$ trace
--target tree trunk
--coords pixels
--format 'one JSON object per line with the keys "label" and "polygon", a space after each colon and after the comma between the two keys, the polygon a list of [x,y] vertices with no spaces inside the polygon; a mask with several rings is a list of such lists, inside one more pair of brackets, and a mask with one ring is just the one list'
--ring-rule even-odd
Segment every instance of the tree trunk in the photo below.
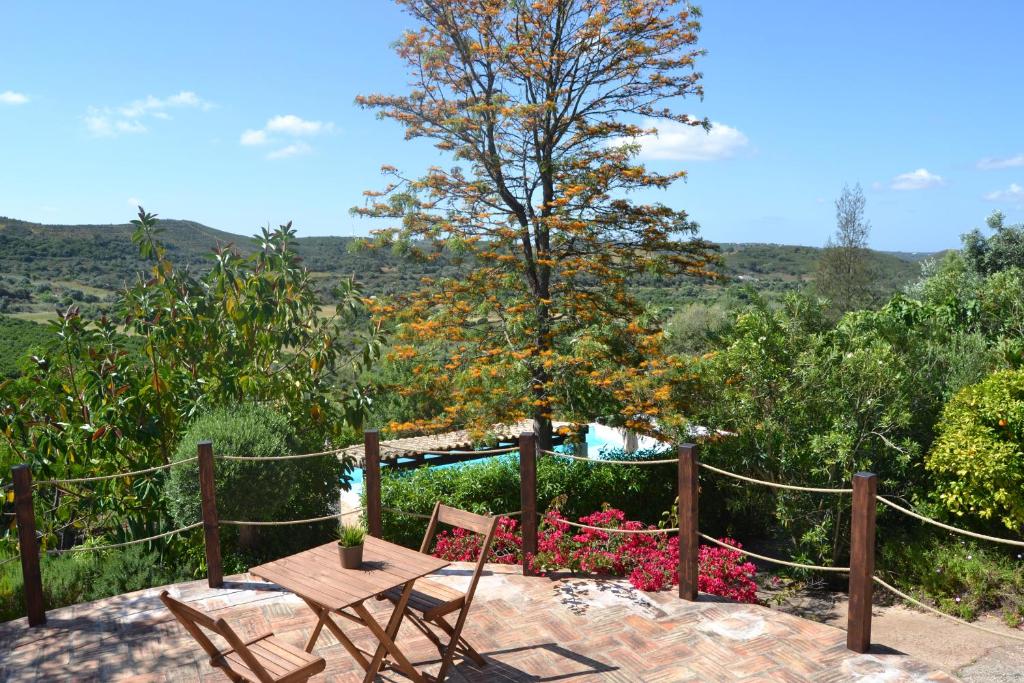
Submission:
{"label": "tree trunk", "polygon": [[545,450],[551,450],[553,443],[553,428],[551,419],[542,415],[540,411],[534,413],[533,422],[533,430],[536,436],[537,444],[537,448]]}

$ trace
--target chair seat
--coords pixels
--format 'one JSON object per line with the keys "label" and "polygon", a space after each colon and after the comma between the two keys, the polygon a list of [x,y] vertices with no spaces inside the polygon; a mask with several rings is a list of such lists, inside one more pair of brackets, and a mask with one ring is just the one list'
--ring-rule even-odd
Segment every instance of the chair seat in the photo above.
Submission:
{"label": "chair seat", "polygon": [[[324,659],[288,644],[271,634],[266,634],[246,643],[246,648],[278,683],[307,680],[311,676],[324,670],[326,664]],[[230,650],[211,660],[213,666],[227,669],[247,680],[259,683],[260,679],[247,665],[237,651]]]}
{"label": "chair seat", "polygon": [[[408,608],[421,613],[425,619],[429,620],[460,609],[466,600],[464,594],[445,585],[428,579],[418,579],[415,584],[407,605]],[[401,596],[402,589],[398,587],[385,592],[384,596],[393,603],[397,603]]]}

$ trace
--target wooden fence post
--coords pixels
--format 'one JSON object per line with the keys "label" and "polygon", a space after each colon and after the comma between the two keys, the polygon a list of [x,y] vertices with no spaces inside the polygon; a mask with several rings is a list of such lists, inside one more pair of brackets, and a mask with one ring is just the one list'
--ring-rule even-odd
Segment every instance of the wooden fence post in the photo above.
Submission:
{"label": "wooden fence post", "polygon": [[201,441],[197,447],[202,512],[205,547],[205,552],[208,568],[208,585],[212,588],[223,587],[223,572],[219,534],[219,521],[216,503],[214,462],[212,441]]}
{"label": "wooden fence post", "polygon": [[367,515],[366,523],[369,535],[379,538],[382,536],[382,523],[380,445],[378,430],[366,430],[364,434],[364,484],[366,497]]}
{"label": "wooden fence post", "polygon": [[873,581],[875,558],[877,476],[872,473],[860,472],[853,476],[853,493],[852,504],[849,594],[847,649],[864,654],[870,648],[871,636]]}
{"label": "wooden fence post", "polygon": [[695,602],[698,594],[698,548],[699,544],[698,527],[698,479],[697,446],[693,444],[683,444],[678,447],[678,514],[679,536],[679,598]]}
{"label": "wooden fence post", "polygon": [[521,485],[520,489],[521,497],[521,519],[523,566],[522,570],[524,577],[535,574],[530,567],[530,561],[537,553],[538,534],[536,466],[537,452],[537,441],[534,432],[522,432],[519,437],[519,452]]}
{"label": "wooden fence post", "polygon": [[23,577],[25,605],[29,626],[38,626],[46,623],[41,577],[39,544],[37,538],[33,502],[31,470],[27,464],[19,464],[12,468],[15,498],[15,510],[18,532],[20,555]]}

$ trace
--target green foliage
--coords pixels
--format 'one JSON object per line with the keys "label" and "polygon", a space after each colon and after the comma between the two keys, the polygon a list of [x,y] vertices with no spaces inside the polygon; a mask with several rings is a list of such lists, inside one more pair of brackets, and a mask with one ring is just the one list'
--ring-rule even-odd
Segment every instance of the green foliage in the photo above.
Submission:
{"label": "green foliage", "polygon": [[341,524],[338,528],[338,543],[343,547],[354,547],[363,544],[366,532],[363,526],[359,525]]}
{"label": "green foliage", "polygon": [[[138,545],[119,550],[81,553],[43,558],[41,570],[45,607],[51,609],[191,579],[191,570],[179,563],[172,563],[167,556]],[[23,587],[20,564],[16,562],[0,567],[0,622],[24,616]]]}
{"label": "green foliage", "polygon": [[938,426],[939,435],[925,460],[926,467],[936,478],[934,495],[950,513],[959,518],[1001,521],[1004,527],[1024,536],[1024,370],[1007,370],[995,373],[978,384],[964,388],[946,405]]}
{"label": "green foliage", "polygon": [[52,334],[48,327],[32,322],[15,319],[4,315],[0,315],[0,381],[15,377],[20,373],[22,359],[35,350],[40,350],[51,340]]}
{"label": "green foliage", "polygon": [[[215,465],[218,514],[223,519],[254,521],[280,521],[322,516],[337,506],[343,466],[334,455],[281,461],[247,461],[217,460]],[[174,454],[174,461],[196,457],[198,442],[212,440],[215,454],[258,457],[279,456],[309,451],[318,445],[298,433],[286,417],[266,407],[251,405],[244,405],[213,410],[196,418],[185,431]],[[269,528],[242,527],[239,542],[245,552],[270,553],[279,556],[286,554],[288,549],[298,549],[324,537],[331,523],[320,524]],[[187,525],[201,520],[201,509],[197,462],[191,462],[171,469],[165,488],[168,509],[176,525]],[[223,536],[229,551],[236,540],[232,531]]]}
{"label": "green foliage", "polygon": [[[654,525],[660,521],[662,513],[671,507],[676,496],[676,469],[672,464],[640,467],[605,466],[542,456],[537,462],[538,508],[544,510],[557,498],[567,494],[569,499],[562,505],[562,512],[571,519],[591,513],[606,503],[624,511],[628,518]],[[438,499],[448,505],[483,514],[500,514],[520,509],[519,464],[517,455],[513,454],[455,467],[425,467],[414,470],[394,471],[385,470],[382,483],[382,503],[384,507],[428,515]],[[426,526],[425,521],[385,511],[383,515],[384,538],[407,546],[418,547]],[[664,452],[652,450],[629,455],[614,451],[605,452],[606,458],[643,460],[665,458]]]}
{"label": "green foliage", "polygon": [[[51,325],[51,342],[19,379],[0,388],[0,464],[5,472],[13,462],[28,458],[37,479],[105,475],[168,463],[187,423],[213,408],[255,402],[280,409],[290,427],[316,450],[349,439],[362,417],[366,401],[357,379],[377,357],[379,338],[373,329],[365,328],[360,291],[353,286],[340,287],[334,315],[321,316],[321,302],[293,247],[295,232],[290,225],[262,232],[246,257],[229,248],[217,248],[210,268],[201,276],[175,267],[155,216],[141,210],[131,237],[143,257],[150,259],[150,273],[118,296],[115,316],[87,322],[73,306]],[[170,528],[160,490],[162,473],[133,479],[113,479],[88,487],[88,495],[56,493],[49,506],[57,509],[40,520],[46,544],[75,542],[100,533],[118,538],[151,535]]]}
{"label": "green foliage", "polygon": [[1024,224],[1006,225],[1005,216],[1001,211],[995,211],[987,218],[987,227],[994,233],[987,238],[977,229],[963,236],[963,251],[965,260],[972,271],[981,275],[990,275],[1011,268],[1024,268]]}
{"label": "green foliage", "polygon": [[[777,311],[761,304],[740,314],[732,327],[721,335],[719,348],[701,364],[702,390],[689,415],[693,422],[718,431],[706,446],[704,458],[727,469],[770,480],[833,488],[846,487],[854,471],[874,471],[880,476],[879,490],[911,497],[926,485],[920,457],[934,439],[934,426],[946,398],[961,385],[989,372],[996,359],[984,338],[950,329],[944,309],[898,296],[880,310],[849,313],[834,327],[827,322],[825,306],[805,298],[791,298]],[[792,545],[811,559],[842,562],[848,545],[848,498],[761,490],[724,483],[732,513],[770,514]]]}
{"label": "green foliage", "polygon": [[931,539],[922,534],[912,537],[901,534],[889,534],[881,539],[881,560],[892,575],[897,586],[933,603],[943,611],[970,621],[989,610],[999,610],[1008,626],[1015,627],[1024,622],[1024,563],[1018,555],[1001,548],[985,548],[975,542],[958,538]]}

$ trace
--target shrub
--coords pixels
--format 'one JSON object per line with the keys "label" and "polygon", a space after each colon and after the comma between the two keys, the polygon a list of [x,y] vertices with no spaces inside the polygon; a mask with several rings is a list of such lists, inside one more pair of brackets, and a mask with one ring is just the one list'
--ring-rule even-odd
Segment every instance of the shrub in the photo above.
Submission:
{"label": "shrub", "polygon": [[[70,554],[54,557],[44,557],[40,565],[45,607],[51,609],[191,579],[191,573],[187,567],[174,567],[162,554],[146,549],[140,544],[120,550]],[[23,586],[20,563],[12,562],[0,569],[0,622],[24,616]]]}
{"label": "shrub", "polygon": [[939,434],[931,451],[926,457],[925,465],[936,477],[935,496],[952,515],[999,521],[1007,528],[1019,534],[1024,530],[1024,370],[1008,370],[994,373],[980,383],[961,390],[946,406],[938,426]]}
{"label": "shrub", "polygon": [[999,610],[1008,625],[1015,627],[1024,622],[1024,558],[1019,549],[985,548],[973,541],[956,538],[928,538],[921,533],[912,538],[896,536],[883,540],[881,555],[899,587],[935,604],[939,609],[969,621],[990,610]]}
{"label": "shrub", "polygon": [[[218,515],[223,519],[262,521],[275,521],[322,516],[337,508],[342,465],[334,456],[262,462],[217,460],[215,470]],[[212,440],[215,454],[263,457],[293,454],[316,446],[302,440],[283,415],[265,407],[248,405],[214,410],[197,418],[187,428],[174,454],[176,462],[194,457],[199,441]],[[242,547],[245,551],[279,556],[330,537],[334,524],[329,521],[319,524],[260,528],[257,541],[256,527],[241,527]],[[197,462],[191,462],[171,469],[165,491],[170,512],[178,525],[191,524],[201,519],[201,509]],[[222,538],[229,552],[235,539],[233,531],[227,531]]]}
{"label": "shrub", "polygon": [[[545,509],[559,496],[569,494],[562,512],[571,516],[584,515],[608,503],[625,512],[629,517],[648,523],[656,523],[671,506],[677,494],[677,471],[673,464],[638,467],[605,466],[557,458],[540,457],[537,470],[539,509]],[[438,499],[448,505],[484,514],[500,514],[520,509],[519,461],[516,454],[453,467],[424,467],[414,470],[384,471],[382,479],[382,506],[422,514],[429,514]],[[382,516],[384,536],[394,542],[418,548],[426,526],[424,521],[385,511]],[[620,451],[605,451],[605,458],[645,460],[666,458],[664,451],[646,450],[628,455]]]}

